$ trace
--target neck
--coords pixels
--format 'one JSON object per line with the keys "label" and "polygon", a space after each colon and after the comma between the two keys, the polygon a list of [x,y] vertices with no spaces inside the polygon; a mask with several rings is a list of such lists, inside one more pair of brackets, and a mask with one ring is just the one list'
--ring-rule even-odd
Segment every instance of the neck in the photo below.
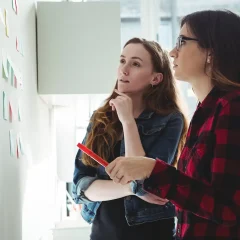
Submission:
{"label": "neck", "polygon": [[202,78],[194,81],[192,82],[191,83],[194,92],[200,102],[204,102],[203,101],[212,89],[213,87],[213,85],[211,81],[212,80],[207,77],[204,79]]}
{"label": "neck", "polygon": [[141,114],[145,107],[145,104],[143,103],[142,96],[138,95],[136,95],[132,94],[128,96],[131,98],[133,107],[133,114],[134,118],[138,118],[140,114]]}

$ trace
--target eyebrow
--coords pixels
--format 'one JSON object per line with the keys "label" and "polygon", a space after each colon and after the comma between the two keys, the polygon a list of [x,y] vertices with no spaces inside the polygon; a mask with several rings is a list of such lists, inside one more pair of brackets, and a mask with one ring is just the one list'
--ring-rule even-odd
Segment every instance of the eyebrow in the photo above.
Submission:
{"label": "eyebrow", "polygon": [[186,35],[180,34],[179,37],[188,37]]}
{"label": "eyebrow", "polygon": [[[141,58],[137,57],[133,56],[135,57],[132,57],[132,59],[137,59],[143,62],[143,60]],[[125,58],[125,56],[123,55],[119,56]]]}
{"label": "eyebrow", "polygon": [[180,37],[193,38],[195,37],[193,37],[188,36],[181,34],[180,34],[179,37]]}

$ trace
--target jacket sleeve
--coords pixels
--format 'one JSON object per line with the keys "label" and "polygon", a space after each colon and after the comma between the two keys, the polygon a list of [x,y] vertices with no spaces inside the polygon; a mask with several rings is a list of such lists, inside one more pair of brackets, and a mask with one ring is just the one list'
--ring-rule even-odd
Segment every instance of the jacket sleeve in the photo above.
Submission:
{"label": "jacket sleeve", "polygon": [[[162,134],[161,134],[148,152],[146,152],[146,157],[150,157],[155,159],[158,158],[162,160],[171,165],[173,161],[177,151],[178,145],[181,135],[183,128],[183,117],[181,113],[177,112],[173,114],[172,114],[171,118],[170,118],[165,127]],[[137,196],[142,196],[147,193],[144,191],[143,186],[143,181],[134,181],[135,184],[132,184],[132,189]]]}
{"label": "jacket sleeve", "polygon": [[[72,192],[73,196],[73,200],[78,204],[87,204],[93,202],[87,198],[84,193],[92,183],[94,181],[97,179],[97,172],[96,168],[89,166],[84,165],[81,158],[82,158],[82,151],[79,149],[76,156],[75,161],[75,165],[73,179]],[[86,140],[88,134],[91,129],[91,122],[87,128],[87,132],[85,137],[82,143],[85,144]]]}
{"label": "jacket sleeve", "polygon": [[150,157],[155,159],[158,158],[162,160],[171,165],[173,161],[176,154],[179,142],[183,128],[183,117],[181,113],[177,112],[171,115],[171,117],[164,128],[162,133],[155,142],[152,147],[146,154],[147,157]]}

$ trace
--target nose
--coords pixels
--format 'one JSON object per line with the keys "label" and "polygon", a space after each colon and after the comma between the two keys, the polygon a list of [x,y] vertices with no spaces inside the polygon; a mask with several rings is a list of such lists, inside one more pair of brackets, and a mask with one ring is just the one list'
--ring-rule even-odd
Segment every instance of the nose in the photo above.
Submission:
{"label": "nose", "polygon": [[175,46],[170,52],[169,54],[172,58],[176,58],[178,53],[177,49],[176,48]]}
{"label": "nose", "polygon": [[126,76],[129,75],[129,68],[125,65],[126,66],[122,66],[121,70],[122,74]]}

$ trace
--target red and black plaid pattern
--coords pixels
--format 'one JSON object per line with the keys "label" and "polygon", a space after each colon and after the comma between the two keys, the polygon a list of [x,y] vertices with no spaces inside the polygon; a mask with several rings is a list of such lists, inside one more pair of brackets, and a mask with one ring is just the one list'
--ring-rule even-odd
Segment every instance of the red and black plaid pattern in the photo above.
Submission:
{"label": "red and black plaid pattern", "polygon": [[178,170],[162,161],[157,159],[156,165],[149,179],[145,180],[144,187],[146,190],[159,196],[168,199],[175,204],[177,209],[178,223],[176,231],[177,239],[191,240],[222,239],[227,240],[240,239],[240,91],[223,92],[218,89],[214,88],[202,103],[198,105],[191,122],[189,128],[185,146],[182,152],[178,165]]}

